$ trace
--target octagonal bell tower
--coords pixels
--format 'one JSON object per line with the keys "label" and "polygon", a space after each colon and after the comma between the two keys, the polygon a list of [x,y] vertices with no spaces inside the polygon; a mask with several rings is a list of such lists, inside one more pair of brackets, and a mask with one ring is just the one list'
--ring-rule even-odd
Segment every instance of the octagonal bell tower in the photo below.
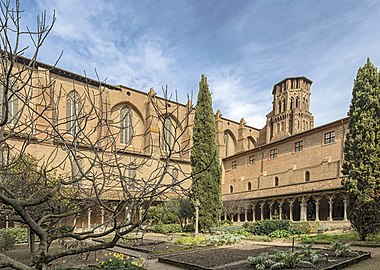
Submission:
{"label": "octagonal bell tower", "polygon": [[310,88],[312,81],[305,77],[291,77],[283,80],[274,85],[272,93],[273,95],[273,110],[267,115],[266,130],[266,142],[268,143],[274,141],[305,131],[314,127],[314,118],[310,110],[310,94],[311,96]]}

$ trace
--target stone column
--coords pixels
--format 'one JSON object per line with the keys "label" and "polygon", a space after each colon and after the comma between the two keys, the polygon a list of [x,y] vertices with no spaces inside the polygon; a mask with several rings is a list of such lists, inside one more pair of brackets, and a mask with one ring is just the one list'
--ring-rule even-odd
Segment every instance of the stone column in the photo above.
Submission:
{"label": "stone column", "polygon": [[269,209],[270,211],[269,212],[270,216],[270,220],[272,220],[272,208],[273,204],[272,203],[269,205]]}
{"label": "stone column", "polygon": [[92,213],[91,209],[88,209],[88,216],[87,223],[87,227],[90,231],[91,227],[91,211]]}
{"label": "stone column", "polygon": [[5,228],[8,229],[9,227],[9,220],[8,215],[6,215],[5,220]]}
{"label": "stone column", "polygon": [[262,204],[260,205],[261,215],[261,220],[264,220],[264,204]]}
{"label": "stone column", "polygon": [[245,216],[245,220],[243,221],[247,222],[248,220],[248,210],[246,207],[244,212]]}
{"label": "stone column", "polygon": [[229,219],[227,217],[227,212],[225,210],[224,215],[224,219],[225,221]]}
{"label": "stone column", "polygon": [[282,210],[283,212],[282,205],[283,207],[283,202],[280,202],[279,205],[279,219],[282,220]]}
{"label": "stone column", "polygon": [[252,221],[256,221],[255,212],[256,205],[254,204],[252,207]]}
{"label": "stone column", "polygon": [[315,203],[316,209],[316,217],[315,221],[319,221],[319,210],[320,202],[318,198]]}
{"label": "stone column", "polygon": [[302,200],[300,206],[301,206],[300,209],[300,221],[306,221],[307,217],[306,219],[306,210],[305,212],[307,205],[304,197],[302,197]]}
{"label": "stone column", "polygon": [[332,212],[333,208],[333,197],[330,197],[329,200],[329,221],[333,221],[333,210]]}
{"label": "stone column", "polygon": [[241,222],[240,217],[240,209],[239,207],[237,214],[237,222]]}
{"label": "stone column", "polygon": [[293,202],[291,202],[293,201],[289,202],[289,217],[290,221],[293,221]]}
{"label": "stone column", "polygon": [[347,221],[348,221],[347,214],[347,198],[344,198],[343,202],[344,204],[344,219],[342,220]]}

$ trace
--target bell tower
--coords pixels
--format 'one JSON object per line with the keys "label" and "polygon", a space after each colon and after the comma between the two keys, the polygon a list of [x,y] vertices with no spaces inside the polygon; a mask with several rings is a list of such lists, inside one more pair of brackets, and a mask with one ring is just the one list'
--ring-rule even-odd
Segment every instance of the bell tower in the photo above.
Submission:
{"label": "bell tower", "polygon": [[287,78],[274,85],[272,93],[273,95],[273,110],[267,115],[266,130],[267,135],[266,140],[267,143],[287,137],[310,129],[314,127],[314,118],[310,111],[310,94],[311,96],[310,88],[312,81],[305,77],[294,77],[290,78]]}

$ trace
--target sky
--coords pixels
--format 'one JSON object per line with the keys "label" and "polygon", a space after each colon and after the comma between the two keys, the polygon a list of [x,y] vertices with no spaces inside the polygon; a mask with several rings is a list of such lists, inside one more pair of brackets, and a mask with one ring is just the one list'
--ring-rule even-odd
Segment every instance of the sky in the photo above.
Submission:
{"label": "sky", "polygon": [[45,9],[50,19],[55,10],[56,22],[41,50],[39,60],[53,65],[62,51],[64,52],[57,67],[94,78],[96,70],[100,78],[110,84],[129,86],[147,92],[152,86],[160,95],[162,86],[167,86],[172,93],[177,92],[181,102],[185,103],[188,95],[192,96],[195,103],[201,73],[207,76],[212,94],[214,111],[220,109],[224,117],[237,121],[244,117],[248,125],[260,128],[265,125],[266,115],[272,108],[272,86],[286,77],[305,76],[313,80],[311,102],[311,111],[314,115],[316,126],[342,118],[346,116],[351,98],[352,87],[358,68],[365,64],[368,56],[375,65],[380,66],[380,3],[375,0],[316,1],[252,0],[114,0],[110,1],[94,0],[25,0],[20,2],[23,10],[22,25],[35,29],[36,16]]}

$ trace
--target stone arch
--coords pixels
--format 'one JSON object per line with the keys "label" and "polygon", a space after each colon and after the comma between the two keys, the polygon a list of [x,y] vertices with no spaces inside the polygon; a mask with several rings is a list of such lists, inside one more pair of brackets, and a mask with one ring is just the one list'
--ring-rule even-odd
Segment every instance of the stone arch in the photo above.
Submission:
{"label": "stone arch", "polygon": [[231,130],[227,129],[224,132],[224,137],[225,151],[225,155],[226,157],[231,155],[235,154],[236,150],[236,139],[234,135]]}
{"label": "stone arch", "polygon": [[[130,115],[131,119],[130,123],[132,132],[131,139],[128,143],[123,146],[130,147],[140,149],[144,149],[144,141],[143,137],[145,133],[146,129],[144,123],[144,118],[139,110],[134,105],[129,102],[120,102],[111,108],[110,116],[110,120],[112,124],[111,128],[112,134],[121,134],[122,122],[124,119],[123,112],[130,110]],[[121,147],[123,142],[121,137],[118,142]]]}
{"label": "stone arch", "polygon": [[251,136],[249,136],[247,137],[248,141],[248,150],[252,149],[257,147],[257,143],[255,139]]}
{"label": "stone arch", "polygon": [[310,172],[309,171],[305,171],[305,173],[304,178],[305,182],[309,182],[311,178],[310,177]]}

